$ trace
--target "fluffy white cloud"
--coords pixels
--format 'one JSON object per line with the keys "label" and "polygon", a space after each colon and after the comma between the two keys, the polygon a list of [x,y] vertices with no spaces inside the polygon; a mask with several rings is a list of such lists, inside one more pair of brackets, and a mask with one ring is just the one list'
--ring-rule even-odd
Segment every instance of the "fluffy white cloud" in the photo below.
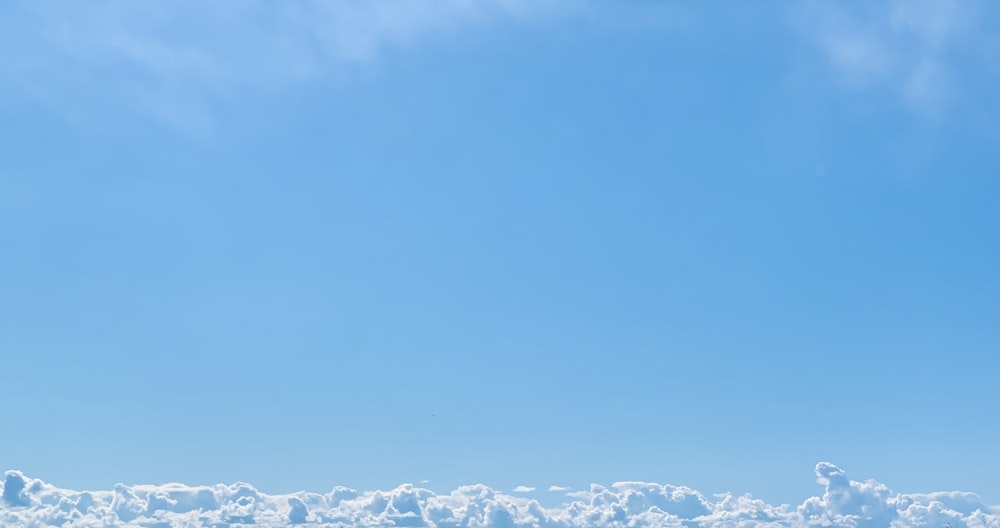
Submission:
{"label": "fluffy white cloud", "polygon": [[516,493],[528,493],[533,492],[537,489],[536,488],[528,486],[520,485],[516,487],[512,490],[512,491]]}
{"label": "fluffy white cloud", "polygon": [[224,526],[357,526],[366,527],[403,526],[447,528],[526,527],[563,528],[587,527],[766,528],[793,527],[894,528],[920,527],[995,528],[1000,525],[1000,515],[983,504],[976,495],[959,491],[922,494],[896,494],[880,482],[850,480],[842,469],[826,462],[816,465],[817,480],[825,486],[824,493],[796,507],[770,505],[750,496],[718,495],[712,500],[691,488],[642,482],[620,482],[607,487],[594,484],[589,490],[574,493],[574,500],[555,507],[544,507],[534,500],[507,495],[482,485],[465,486],[443,495],[405,483],[393,490],[361,492],[338,486],[326,493],[301,492],[285,495],[267,495],[244,483],[194,487],[177,484],[129,486],[119,485],[108,491],[78,491],[62,489],[12,470],[6,472],[0,497],[0,526],[114,527],[118,526],[202,528]]}

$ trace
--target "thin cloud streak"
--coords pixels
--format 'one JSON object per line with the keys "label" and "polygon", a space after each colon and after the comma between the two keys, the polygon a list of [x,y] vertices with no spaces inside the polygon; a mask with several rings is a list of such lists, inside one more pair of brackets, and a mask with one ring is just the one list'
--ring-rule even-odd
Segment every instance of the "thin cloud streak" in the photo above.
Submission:
{"label": "thin cloud streak", "polygon": [[958,73],[950,63],[953,55],[958,52],[965,57],[982,61],[985,70],[995,69],[997,36],[979,24],[988,7],[984,2],[966,2],[923,0],[894,0],[888,3],[867,3],[847,5],[827,2],[810,2],[802,5],[795,14],[795,23],[805,39],[816,45],[835,72],[844,86],[857,90],[884,88],[892,91],[914,108],[931,111],[939,109],[955,96],[959,85]]}
{"label": "thin cloud streak", "polygon": [[0,40],[0,51],[10,58],[0,70],[0,77],[18,97],[34,98],[44,105],[57,105],[62,113],[75,114],[80,108],[66,108],[79,93],[101,96],[170,126],[189,131],[210,132],[218,113],[248,94],[272,93],[305,80],[337,74],[351,65],[374,60],[383,48],[412,46],[429,34],[465,30],[499,18],[519,19],[569,10],[575,3],[566,1],[475,0],[329,1],[309,0],[275,3],[261,0],[209,3],[181,0],[152,5],[116,0],[98,3],[51,0],[16,4],[0,29],[7,36]]}

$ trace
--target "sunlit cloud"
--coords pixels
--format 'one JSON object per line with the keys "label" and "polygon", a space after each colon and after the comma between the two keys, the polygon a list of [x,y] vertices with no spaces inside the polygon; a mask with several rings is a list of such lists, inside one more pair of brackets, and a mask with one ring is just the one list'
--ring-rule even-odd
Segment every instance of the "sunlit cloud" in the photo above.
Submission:
{"label": "sunlit cloud", "polygon": [[[268,495],[245,483],[207,486],[163,485],[116,485],[113,490],[79,491],[64,489],[14,471],[6,471],[0,503],[0,526],[61,526],[67,528],[89,526],[149,526],[202,528],[225,525],[288,526],[292,525],[460,527],[549,527],[553,528],[648,527],[731,527],[756,528],[837,526],[859,528],[949,526],[953,528],[993,528],[1000,520],[1000,516],[972,493],[952,492],[900,495],[876,480],[853,481],[836,465],[824,462],[815,467],[816,480],[825,487],[823,495],[811,497],[798,506],[772,505],[748,495],[721,494],[709,497],[691,488],[645,482],[620,482],[607,486],[593,484],[588,491],[574,492],[575,500],[551,508],[529,498],[507,495],[483,485],[462,486],[444,495],[406,483],[391,490],[358,491],[338,486],[325,493],[302,492],[280,495]],[[517,486],[515,493],[534,491],[531,487]]]}

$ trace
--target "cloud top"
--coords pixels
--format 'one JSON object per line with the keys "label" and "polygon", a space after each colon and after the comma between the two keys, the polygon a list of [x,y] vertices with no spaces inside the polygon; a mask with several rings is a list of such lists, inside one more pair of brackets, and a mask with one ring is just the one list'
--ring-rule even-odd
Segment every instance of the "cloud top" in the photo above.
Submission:
{"label": "cloud top", "polygon": [[[710,528],[736,527],[751,528],[805,527],[892,528],[947,526],[954,528],[994,528],[1000,524],[1000,516],[970,492],[943,492],[920,494],[897,494],[875,480],[853,481],[836,465],[824,462],[815,466],[816,479],[825,487],[823,495],[810,498],[797,507],[771,505],[751,496],[717,495],[712,500],[692,488],[644,482],[620,482],[607,486],[592,484],[589,490],[573,493],[573,500],[555,507],[545,507],[533,499],[508,495],[482,485],[462,486],[444,495],[406,483],[392,490],[358,491],[338,486],[326,493],[301,492],[284,495],[268,495],[245,483],[209,486],[161,485],[115,486],[113,490],[81,491],[62,489],[12,470],[5,473],[0,503],[0,526],[116,527],[120,526],[204,528],[222,526],[351,526],[370,527],[403,526],[435,528],[539,527],[552,528],[637,528],[641,527]],[[535,491],[521,485],[514,492]]]}

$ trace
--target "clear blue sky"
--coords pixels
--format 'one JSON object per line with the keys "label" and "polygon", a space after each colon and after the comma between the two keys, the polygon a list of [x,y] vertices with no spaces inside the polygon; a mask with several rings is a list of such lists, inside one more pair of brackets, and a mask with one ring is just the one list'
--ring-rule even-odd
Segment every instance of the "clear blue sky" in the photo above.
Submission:
{"label": "clear blue sky", "polygon": [[995,2],[761,3],[709,7],[697,2],[433,2],[369,3],[163,2],[151,9],[130,2],[6,2],[0,9],[0,384],[4,396],[0,464],[68,487],[106,489],[115,482],[251,482],[270,492],[384,487],[427,479],[435,490],[477,481],[501,488],[651,480],[795,503],[810,494],[814,463],[828,459],[860,478],[877,478],[899,492],[968,489],[1000,504],[998,400],[998,14]]}

